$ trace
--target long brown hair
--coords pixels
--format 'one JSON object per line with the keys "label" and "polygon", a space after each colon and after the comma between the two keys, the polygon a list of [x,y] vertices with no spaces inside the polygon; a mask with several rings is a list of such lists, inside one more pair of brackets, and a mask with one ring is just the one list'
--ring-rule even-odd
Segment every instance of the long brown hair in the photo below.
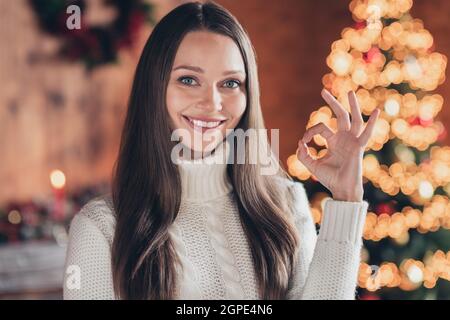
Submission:
{"label": "long brown hair", "polygon": [[[178,168],[171,160],[170,154],[175,142],[171,142],[171,133],[165,101],[166,90],[172,66],[177,49],[184,36],[190,31],[206,30],[228,36],[238,45],[244,61],[247,75],[246,87],[247,97],[246,109],[237,127],[244,130],[265,128],[260,105],[256,56],[248,36],[234,16],[215,2],[192,2],[178,6],[163,18],[155,27],[146,43],[137,66],[131,92],[117,160],[114,167],[112,193],[116,219],[116,227],[112,250],[113,279],[116,296],[121,299],[174,299],[176,284],[176,264],[180,262],[168,233],[168,228],[176,219],[181,200],[181,186]],[[298,245],[298,236],[288,211],[288,195],[271,176],[260,174],[260,164],[248,164],[249,149],[264,147],[268,140],[258,139],[257,146],[252,139],[245,140],[246,155],[244,164],[228,164],[227,171],[234,188],[242,224],[249,243],[256,272],[260,298],[265,299],[284,299],[288,288],[288,281],[292,274]],[[277,177],[291,179],[277,162],[278,170]]]}

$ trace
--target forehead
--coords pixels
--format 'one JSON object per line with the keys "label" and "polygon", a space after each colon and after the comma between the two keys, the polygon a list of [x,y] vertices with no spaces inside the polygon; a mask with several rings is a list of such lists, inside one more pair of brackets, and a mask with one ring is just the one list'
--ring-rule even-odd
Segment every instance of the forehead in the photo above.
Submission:
{"label": "forehead", "polygon": [[216,70],[220,71],[225,70],[241,70],[245,72],[245,66],[239,49],[235,42],[229,37],[216,33],[205,31],[195,31],[187,33],[180,44],[175,57],[174,66],[185,64],[198,66],[207,71],[210,70]]}

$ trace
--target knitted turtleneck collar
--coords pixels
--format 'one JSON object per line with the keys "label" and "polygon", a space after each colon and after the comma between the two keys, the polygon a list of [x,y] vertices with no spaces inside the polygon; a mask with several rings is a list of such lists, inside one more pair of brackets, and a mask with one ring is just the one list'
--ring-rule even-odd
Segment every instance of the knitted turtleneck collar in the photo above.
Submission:
{"label": "knitted turtleneck collar", "polygon": [[230,154],[230,148],[228,143],[224,140],[215,148],[214,152],[201,159],[189,160],[178,158],[178,165],[182,186],[182,199],[194,201],[207,201],[224,195],[230,193],[233,189],[231,182],[227,174],[227,160]]}

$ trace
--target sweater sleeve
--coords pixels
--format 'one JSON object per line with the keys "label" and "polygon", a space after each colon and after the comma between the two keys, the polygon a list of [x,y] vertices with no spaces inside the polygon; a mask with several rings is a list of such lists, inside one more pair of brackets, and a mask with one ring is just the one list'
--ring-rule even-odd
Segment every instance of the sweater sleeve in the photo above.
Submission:
{"label": "sweater sleeve", "polygon": [[114,295],[111,271],[111,257],[110,246],[105,236],[92,220],[81,212],[72,219],[69,231],[69,239],[65,267],[63,287],[63,298],[66,300],[114,299]]}
{"label": "sweater sleeve", "polygon": [[300,237],[300,245],[293,277],[290,281],[288,290],[287,299],[322,300],[351,300],[355,299],[358,272],[360,261],[360,254],[362,246],[362,236],[368,205],[367,201],[355,202],[338,201],[330,199],[325,202],[323,216],[320,231],[317,235],[306,192],[301,182],[295,182],[293,189],[294,195],[295,221]]}

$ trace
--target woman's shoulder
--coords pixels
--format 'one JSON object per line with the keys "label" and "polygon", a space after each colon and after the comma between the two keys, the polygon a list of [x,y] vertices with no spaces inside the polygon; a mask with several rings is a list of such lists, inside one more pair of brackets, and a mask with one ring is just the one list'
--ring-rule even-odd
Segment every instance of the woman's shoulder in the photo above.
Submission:
{"label": "woman's shoulder", "polygon": [[295,198],[301,197],[305,191],[303,183],[288,176],[287,177],[283,176],[274,176],[274,180],[280,187],[283,191],[291,193],[294,197]]}
{"label": "woman's shoulder", "polygon": [[88,223],[95,226],[107,239],[111,244],[112,242],[115,225],[115,213],[111,195],[110,193],[98,196],[90,200],[84,205],[83,205],[79,211],[74,217],[71,224],[71,229],[74,224]]}
{"label": "woman's shoulder", "polygon": [[284,197],[285,197],[289,200],[289,204],[296,218],[304,218],[311,214],[310,213],[308,196],[303,183],[290,177],[279,176],[275,176],[274,179],[279,187]]}

